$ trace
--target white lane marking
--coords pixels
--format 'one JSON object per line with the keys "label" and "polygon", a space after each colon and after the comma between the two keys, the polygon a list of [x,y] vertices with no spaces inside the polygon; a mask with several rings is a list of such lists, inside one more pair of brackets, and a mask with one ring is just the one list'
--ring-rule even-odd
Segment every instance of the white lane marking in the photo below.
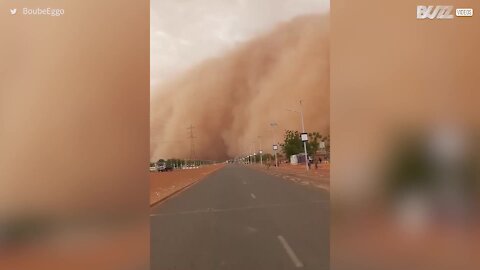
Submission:
{"label": "white lane marking", "polygon": [[255,194],[252,193],[250,194],[253,199],[257,199],[256,198]]}
{"label": "white lane marking", "polygon": [[283,236],[279,235],[278,238],[285,250],[288,255],[292,261],[295,267],[300,268],[304,267],[303,266],[303,264],[296,255],[295,253],[286,240]]}

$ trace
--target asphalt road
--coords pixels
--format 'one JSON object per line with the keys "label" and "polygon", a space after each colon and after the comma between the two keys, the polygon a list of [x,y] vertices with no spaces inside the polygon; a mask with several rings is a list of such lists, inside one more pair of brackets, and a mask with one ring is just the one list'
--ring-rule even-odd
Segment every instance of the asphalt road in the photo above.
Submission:
{"label": "asphalt road", "polygon": [[321,189],[301,185],[240,165],[229,165],[208,176],[193,186],[151,209],[151,270],[187,270],[191,269],[206,270],[226,269],[237,270],[325,269],[329,269],[329,194]]}

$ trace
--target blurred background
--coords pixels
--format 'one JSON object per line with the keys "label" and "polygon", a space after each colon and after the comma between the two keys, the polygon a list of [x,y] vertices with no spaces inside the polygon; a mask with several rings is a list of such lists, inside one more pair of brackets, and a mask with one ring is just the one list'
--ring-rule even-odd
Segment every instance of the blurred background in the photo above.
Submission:
{"label": "blurred background", "polygon": [[331,110],[332,162],[331,183],[332,215],[331,234],[332,269],[478,269],[480,265],[478,258],[479,216],[479,175],[480,81],[479,56],[480,37],[478,33],[480,22],[479,16],[459,17],[449,20],[416,20],[417,5],[451,5],[455,8],[473,8],[475,13],[480,7],[478,1],[354,1],[332,0],[331,87]]}
{"label": "blurred background", "polygon": [[[149,34],[148,1],[107,1],[0,1],[0,30],[2,37],[0,59],[0,269],[148,269],[149,237],[148,211],[149,203],[148,166]],[[23,8],[49,8],[64,8],[64,16],[23,16]],[[17,8],[17,13],[13,16],[8,10]]]}

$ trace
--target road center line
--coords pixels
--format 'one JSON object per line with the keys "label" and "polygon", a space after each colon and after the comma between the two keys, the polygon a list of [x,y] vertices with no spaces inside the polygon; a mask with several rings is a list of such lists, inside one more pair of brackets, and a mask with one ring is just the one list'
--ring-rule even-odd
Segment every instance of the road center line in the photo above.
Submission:
{"label": "road center line", "polygon": [[284,237],[280,235],[277,235],[278,238],[285,250],[288,256],[289,256],[293,263],[295,267],[300,268],[304,267],[303,266],[303,264],[299,259]]}
{"label": "road center line", "polygon": [[252,193],[250,194],[253,199],[257,199],[256,198],[255,194]]}

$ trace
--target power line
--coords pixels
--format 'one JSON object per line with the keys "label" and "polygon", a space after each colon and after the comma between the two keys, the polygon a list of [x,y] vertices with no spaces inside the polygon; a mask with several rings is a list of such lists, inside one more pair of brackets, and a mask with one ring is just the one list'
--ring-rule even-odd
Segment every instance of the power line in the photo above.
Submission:
{"label": "power line", "polygon": [[195,127],[191,124],[187,129],[189,130],[190,148],[190,155],[189,159],[192,160],[194,160],[196,156],[195,149],[195,140],[194,131]]}

